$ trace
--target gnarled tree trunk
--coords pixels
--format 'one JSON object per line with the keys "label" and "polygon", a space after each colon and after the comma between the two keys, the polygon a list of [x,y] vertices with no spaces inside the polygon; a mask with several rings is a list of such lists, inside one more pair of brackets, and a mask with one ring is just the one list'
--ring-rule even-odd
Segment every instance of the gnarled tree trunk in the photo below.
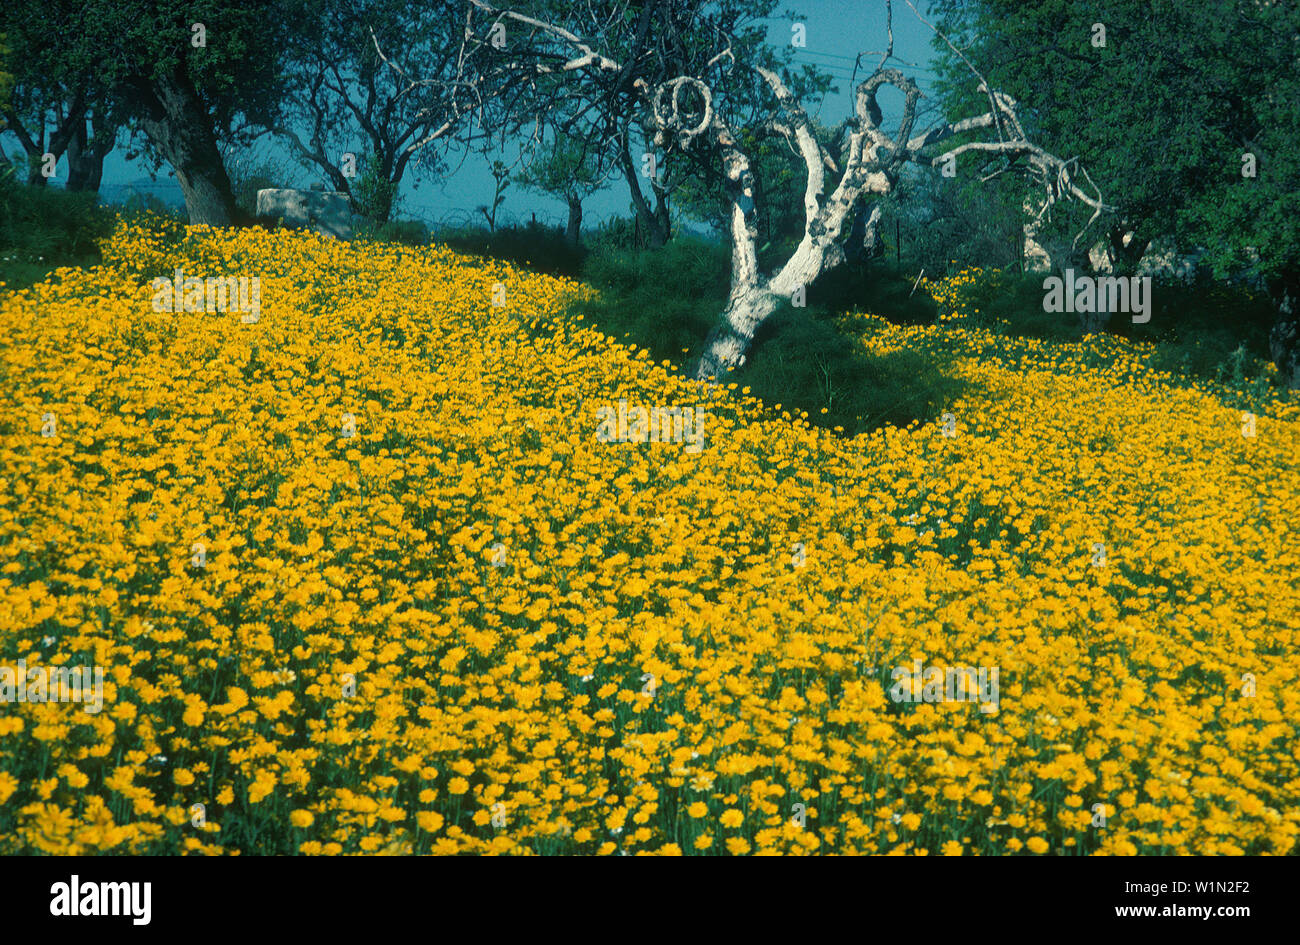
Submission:
{"label": "gnarled tree trunk", "polygon": [[[713,114],[711,131],[722,152],[732,205],[733,280],[728,306],[717,326],[711,331],[695,374],[699,380],[715,379],[744,363],[751,341],[762,323],[786,297],[809,287],[846,258],[842,239],[851,213],[862,222],[850,232],[850,240],[869,248],[877,243],[880,206],[866,210],[870,198],[887,195],[895,188],[900,167],[907,161],[935,166],[970,150],[1028,159],[1031,168],[1048,183],[1048,201],[1074,195],[1101,212],[1100,196],[1088,195],[1070,180],[1069,164],[1026,140],[1016,113],[1016,101],[1001,93],[988,92],[995,109],[981,116],[933,128],[911,139],[919,87],[897,70],[879,68],[856,89],[855,122],[851,127],[845,167],[835,190],[827,195],[825,170],[839,170],[813,134],[811,122],[777,75],[760,67],[760,73],[772,89],[785,114],[786,124],[778,126],[798,149],[806,168],[804,236],[791,257],[770,280],[759,274],[755,249],[756,231],[752,221],[753,187],[749,163],[730,130]],[[905,94],[904,114],[896,138],[890,139],[880,129],[881,112],[876,100],[880,87],[893,85]],[[999,141],[964,143],[943,154],[926,157],[921,150],[964,132],[995,126],[1001,130]],[[701,96],[708,102],[707,89],[700,89]]]}
{"label": "gnarled tree trunk", "polygon": [[84,120],[80,124],[68,144],[67,155],[69,170],[67,189],[71,191],[98,192],[102,181],[103,163],[115,144],[117,127],[112,126],[97,113],[92,113],[91,122],[92,134],[88,137]]}
{"label": "gnarled tree trunk", "polygon": [[243,219],[236,206],[230,181],[220,154],[206,107],[182,66],[151,79],[137,78],[133,83],[146,110],[140,123],[158,151],[174,168],[185,198],[189,219],[192,224],[229,225]]}

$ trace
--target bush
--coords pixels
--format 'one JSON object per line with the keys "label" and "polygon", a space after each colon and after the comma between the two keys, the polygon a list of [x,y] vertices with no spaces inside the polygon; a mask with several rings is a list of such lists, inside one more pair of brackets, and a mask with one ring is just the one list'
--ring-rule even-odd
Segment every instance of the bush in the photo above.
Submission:
{"label": "bush", "polygon": [[[1202,279],[1190,284],[1159,277],[1152,282],[1151,321],[1135,325],[1127,313],[1113,314],[1106,330],[1110,334],[1158,346],[1149,366],[1188,377],[1221,382],[1229,386],[1256,389],[1268,368],[1268,334],[1275,315],[1267,297],[1246,287],[1218,284]],[[1014,273],[994,270],[955,277],[953,307],[961,319],[1007,336],[1065,341],[1078,340],[1079,330],[1076,314],[1043,312],[1045,273],[1021,276]]]}
{"label": "bush", "polygon": [[430,233],[428,227],[421,221],[390,221],[381,223],[371,220],[364,220],[355,230],[356,239],[398,243],[411,246],[424,246],[430,243]]}
{"label": "bush", "polygon": [[640,226],[636,218],[612,217],[588,232],[583,240],[590,251],[625,251],[649,249],[649,230]]}
{"label": "bush", "polygon": [[862,340],[871,330],[871,318],[836,317],[815,308],[798,309],[785,305],[770,317],[758,331],[748,362],[731,377],[768,403],[807,412],[810,422],[827,427],[841,426],[849,436],[887,424],[905,425],[915,420],[934,419],[963,391],[963,382],[949,374],[934,354],[904,349],[876,355],[867,351]]}
{"label": "bush", "polygon": [[388,222],[396,207],[398,192],[398,184],[388,179],[379,156],[372,153],[365,162],[362,173],[352,184],[351,191],[353,205],[358,213],[382,223]]}
{"label": "bush", "polygon": [[1074,314],[1045,312],[1043,308],[1044,290],[1043,281],[1050,273],[1025,275],[1003,270],[968,270],[953,277],[951,283],[956,289],[952,302],[955,313],[968,324],[988,329],[999,335],[1066,341],[1077,340],[1079,336],[1078,319]]}
{"label": "bush", "polygon": [[55,267],[91,264],[99,259],[98,242],[112,231],[115,214],[99,205],[96,193],[68,192],[59,188],[31,186],[16,180],[12,165],[0,169],[0,278],[11,288],[34,284]]}
{"label": "bush", "polygon": [[237,208],[251,219],[256,216],[257,192],[263,189],[293,187],[295,174],[285,163],[273,160],[250,151],[245,151],[228,157],[226,164]]}
{"label": "bush", "polygon": [[865,311],[882,317],[896,324],[930,324],[936,321],[938,309],[934,299],[918,283],[917,274],[896,267],[893,263],[878,260],[864,263],[846,262],[823,276],[807,290],[807,306],[824,314],[836,314],[853,311]]}
{"label": "bush", "polygon": [[585,249],[567,244],[562,229],[533,222],[519,226],[502,226],[491,232],[486,227],[471,225],[442,228],[435,233],[434,239],[461,252],[499,259],[545,274],[575,277],[580,276],[587,253]]}
{"label": "bush", "polygon": [[588,256],[581,272],[582,278],[600,291],[600,298],[580,303],[582,314],[609,336],[643,346],[658,363],[666,360],[683,368],[700,355],[705,338],[725,306],[730,282],[730,252],[726,246],[679,236],[658,250],[620,250],[604,247]]}

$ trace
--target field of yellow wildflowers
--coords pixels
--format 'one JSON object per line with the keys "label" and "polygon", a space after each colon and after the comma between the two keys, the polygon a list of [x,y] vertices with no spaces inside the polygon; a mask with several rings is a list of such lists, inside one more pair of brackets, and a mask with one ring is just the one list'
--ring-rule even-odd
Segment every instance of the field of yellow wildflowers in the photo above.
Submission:
{"label": "field of yellow wildflowers", "polygon": [[[948,344],[969,392],[941,420],[844,438],[724,386],[711,394],[562,314],[577,285],[443,250],[332,242],[310,235],[192,228],[173,244],[154,225],[121,225],[98,269],[57,271],[45,284],[2,296],[0,359],[0,664],[103,667],[103,706],[33,701],[0,703],[0,853],[162,853],[1294,853],[1300,825],[1300,542],[1300,410],[1283,403],[1244,426],[1240,408],[1146,368],[1143,348],[1110,339],[1051,346],[959,326],[901,328],[864,318],[864,343],[876,350]],[[261,316],[152,310],[150,280],[178,269],[197,276],[254,275],[261,279]],[[596,411],[619,402],[705,408],[703,448],[599,441]],[[922,665],[997,668],[997,705],[895,700],[894,669]]]}

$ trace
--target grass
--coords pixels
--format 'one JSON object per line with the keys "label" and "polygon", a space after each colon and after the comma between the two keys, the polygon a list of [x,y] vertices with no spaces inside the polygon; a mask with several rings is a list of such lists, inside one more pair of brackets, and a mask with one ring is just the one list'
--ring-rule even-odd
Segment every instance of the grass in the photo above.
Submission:
{"label": "grass", "polygon": [[[1216,284],[1203,280],[1187,284],[1167,278],[1153,281],[1150,322],[1135,325],[1127,314],[1115,314],[1107,327],[1107,335],[1155,345],[1157,352],[1149,366],[1195,380],[1228,382],[1247,391],[1259,392],[1269,373],[1268,334],[1275,314],[1266,294],[1245,287]],[[1075,315],[1044,312],[1043,274],[1019,276],[1014,272],[967,270],[971,277],[954,279],[956,290],[948,300],[954,313],[965,323],[980,326],[1002,336],[1060,342],[1077,340],[1079,331]]]}
{"label": "grass", "polygon": [[[889,267],[845,266],[816,283],[808,292],[806,306],[783,305],[760,327],[747,362],[728,378],[771,404],[807,416],[814,424],[855,434],[886,424],[902,424],[933,416],[961,390],[961,383],[939,362],[923,352],[899,352],[889,356],[871,355],[861,344],[864,323],[843,313],[868,309],[902,325],[933,323],[937,308],[925,291],[910,293],[911,280]],[[726,306],[730,282],[730,254],[727,245],[679,237],[660,250],[600,249],[588,256],[582,271],[583,279],[598,290],[599,296],[575,302],[573,310],[606,334],[646,350],[654,361],[688,374],[702,351],[704,340]]]}
{"label": "grass", "polygon": [[0,280],[7,288],[22,288],[39,282],[50,272],[59,267],[92,265],[100,259],[98,243],[111,232],[115,216],[98,205],[96,194],[70,193],[58,188],[33,186],[16,181],[12,167],[0,169]]}

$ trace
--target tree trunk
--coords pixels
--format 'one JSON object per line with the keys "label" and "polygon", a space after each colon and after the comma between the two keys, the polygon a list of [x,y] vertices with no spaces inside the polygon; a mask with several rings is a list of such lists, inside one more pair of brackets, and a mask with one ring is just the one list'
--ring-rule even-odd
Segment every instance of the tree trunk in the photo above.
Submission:
{"label": "tree trunk", "polygon": [[185,198],[190,223],[226,226],[243,219],[237,208],[230,181],[219,152],[209,113],[185,71],[181,65],[151,80],[137,78],[133,84],[146,110],[140,124],[158,151],[174,168]]}
{"label": "tree trunk", "polygon": [[103,165],[105,158],[112,148],[115,134],[98,127],[98,122],[92,122],[96,127],[94,136],[88,141],[84,124],[74,135],[69,142],[66,154],[69,166],[67,190],[74,191],[98,192],[102,181]]}
{"label": "tree trunk", "polygon": [[[1071,243],[1052,241],[1043,245],[1050,257],[1052,273],[1064,281],[1068,292],[1072,283],[1067,277],[1067,270],[1073,270],[1075,277],[1092,277],[1093,269],[1088,250],[1075,248]],[[1090,312],[1077,310],[1077,324],[1081,335],[1104,331],[1113,313],[1095,310]],[[1094,309],[1100,309],[1100,300],[1094,297]]]}
{"label": "tree trunk", "polygon": [[[1128,276],[1135,274],[1139,264],[1150,243],[1149,238],[1139,238],[1137,234],[1122,227],[1113,227],[1108,232],[1108,236],[1113,264],[1116,274]],[[1129,235],[1129,240],[1125,242],[1125,235]]]}
{"label": "tree trunk", "polygon": [[47,180],[41,173],[42,158],[45,151],[45,130],[43,120],[38,133],[39,140],[34,139],[23,124],[16,113],[11,110],[6,110],[7,130],[14,132],[23,148],[27,159],[27,185],[32,186],[46,186]]}
{"label": "tree trunk", "polygon": [[12,109],[6,111],[9,127],[19,139],[28,157],[28,185],[46,187],[48,180],[42,172],[46,153],[53,155],[56,161],[67,152],[79,128],[84,132],[86,97],[84,90],[77,90],[65,112],[61,101],[54,108],[55,121],[47,143],[45,133],[45,118],[42,114],[38,137],[34,140]]}
{"label": "tree trunk", "polygon": [[654,186],[656,202],[651,233],[651,246],[655,248],[664,246],[671,237],[671,228],[668,201],[665,191],[658,186]]}
{"label": "tree trunk", "polygon": [[573,247],[579,246],[582,215],[582,207],[581,198],[572,194],[567,196],[568,212],[568,218],[566,230],[566,241]]}
{"label": "tree trunk", "polygon": [[48,183],[48,178],[46,178],[42,172],[43,158],[43,152],[39,152],[33,153],[29,152],[27,156],[28,158],[28,175],[27,182],[29,186],[46,187]]}
{"label": "tree trunk", "polygon": [[626,134],[623,135],[619,156],[619,161],[633,201],[637,219],[647,229],[647,244],[655,249],[661,247],[666,243],[669,236],[669,214],[666,196],[661,189],[652,185],[656,198],[656,206],[652,209],[642,192],[637,175],[637,170],[632,160]]}
{"label": "tree trunk", "polygon": [[[70,139],[66,155],[68,162],[68,174],[67,191],[81,191],[86,189],[90,179],[94,174],[94,169],[88,153],[84,127],[79,129]],[[88,188],[97,191],[98,187],[98,180],[96,180],[94,188]]]}
{"label": "tree trunk", "polygon": [[723,380],[730,369],[736,368],[744,363],[757,328],[780,306],[781,297],[764,288],[733,288],[727,307],[720,321],[710,332],[706,340],[696,373],[697,380]]}
{"label": "tree trunk", "polygon": [[852,227],[847,241],[846,254],[856,263],[863,263],[882,255],[884,250],[879,237],[879,228],[881,217],[881,207],[879,203],[872,206],[868,212],[866,200],[861,200],[854,213]]}
{"label": "tree trunk", "polygon": [[[844,249],[835,240],[838,235],[837,229],[820,232],[817,238],[807,234],[781,270],[769,280],[764,280],[757,269],[757,257],[753,247],[753,219],[745,216],[741,203],[737,202],[733,207],[733,263],[732,286],[726,310],[707,338],[696,372],[698,380],[722,379],[728,371],[744,364],[754,337],[761,324],[800,288],[806,291],[826,272],[845,261]],[[869,221],[870,229],[878,227],[879,213],[873,213]]]}
{"label": "tree trunk", "polygon": [[1282,384],[1289,390],[1300,390],[1300,270],[1289,268],[1276,278],[1270,281],[1269,290],[1277,311],[1276,319],[1269,338],[1271,357],[1278,370]]}

